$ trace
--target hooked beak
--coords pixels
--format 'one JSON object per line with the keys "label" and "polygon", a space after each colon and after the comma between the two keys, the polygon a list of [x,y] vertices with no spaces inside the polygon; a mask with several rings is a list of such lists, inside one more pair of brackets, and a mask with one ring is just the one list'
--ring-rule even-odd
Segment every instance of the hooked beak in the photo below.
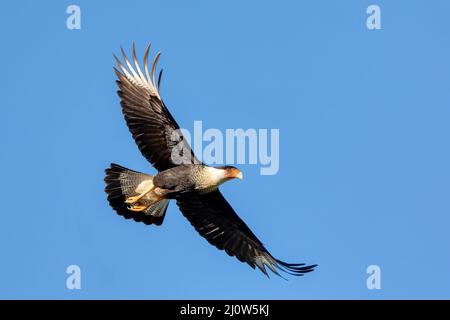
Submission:
{"label": "hooked beak", "polygon": [[235,168],[231,168],[227,170],[226,169],[225,176],[228,179],[233,179],[235,178],[243,180],[243,174],[239,169]]}

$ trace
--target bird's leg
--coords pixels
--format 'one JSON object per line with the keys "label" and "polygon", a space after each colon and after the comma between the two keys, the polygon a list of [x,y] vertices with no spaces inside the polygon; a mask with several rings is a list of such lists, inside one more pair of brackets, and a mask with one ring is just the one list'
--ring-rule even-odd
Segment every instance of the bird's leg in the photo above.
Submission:
{"label": "bird's leg", "polygon": [[138,202],[141,199],[147,194],[153,190],[154,189],[154,185],[153,184],[143,192],[137,196],[133,196],[126,199],[125,203],[128,204],[134,204]]}

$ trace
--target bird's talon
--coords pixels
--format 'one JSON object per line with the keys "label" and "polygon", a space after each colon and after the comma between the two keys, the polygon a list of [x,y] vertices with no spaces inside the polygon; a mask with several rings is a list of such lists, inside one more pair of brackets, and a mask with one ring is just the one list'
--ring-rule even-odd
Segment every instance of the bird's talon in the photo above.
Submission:
{"label": "bird's talon", "polygon": [[134,205],[128,208],[131,211],[137,212],[141,212],[148,208],[148,206],[140,205]]}
{"label": "bird's talon", "polygon": [[137,196],[134,196],[127,198],[125,202],[127,204],[133,204],[139,201],[139,197]]}

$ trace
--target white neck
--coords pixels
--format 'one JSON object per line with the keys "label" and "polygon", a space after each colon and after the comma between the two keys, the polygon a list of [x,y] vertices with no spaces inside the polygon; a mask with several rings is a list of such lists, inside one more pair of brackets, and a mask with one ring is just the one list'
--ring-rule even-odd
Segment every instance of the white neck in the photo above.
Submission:
{"label": "white neck", "polygon": [[226,174],[226,170],[212,167],[207,167],[207,171],[212,184],[218,185],[226,181],[227,179]]}

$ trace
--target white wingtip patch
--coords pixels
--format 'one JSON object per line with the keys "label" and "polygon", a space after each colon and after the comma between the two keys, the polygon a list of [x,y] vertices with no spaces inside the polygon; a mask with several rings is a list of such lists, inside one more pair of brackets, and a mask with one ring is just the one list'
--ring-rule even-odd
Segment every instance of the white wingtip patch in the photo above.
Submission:
{"label": "white wingtip patch", "polygon": [[120,48],[126,66],[125,67],[115,55],[114,57],[116,60],[117,64],[123,73],[124,76],[132,83],[144,88],[148,90],[150,95],[154,96],[161,100],[160,96],[159,89],[155,80],[156,69],[158,60],[160,55],[160,52],[157,53],[153,62],[151,76],[150,76],[148,68],[148,58],[151,45],[148,46],[145,52],[144,59],[144,64],[145,76],[140,67],[137,59],[135,47],[134,42],[132,52],[134,67],[128,59],[123,49]]}

